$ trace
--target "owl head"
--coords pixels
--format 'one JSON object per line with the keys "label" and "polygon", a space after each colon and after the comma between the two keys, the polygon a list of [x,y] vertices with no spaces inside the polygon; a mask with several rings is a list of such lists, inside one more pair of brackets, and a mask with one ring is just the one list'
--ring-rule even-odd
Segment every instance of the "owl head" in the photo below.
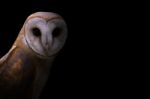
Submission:
{"label": "owl head", "polygon": [[32,52],[41,57],[46,57],[46,58],[50,57],[60,51],[64,45],[67,37],[67,26],[63,18],[59,15],[55,13],[47,12],[38,12],[29,16],[25,22],[22,29],[20,34],[23,39],[23,41],[27,47],[29,47]]}

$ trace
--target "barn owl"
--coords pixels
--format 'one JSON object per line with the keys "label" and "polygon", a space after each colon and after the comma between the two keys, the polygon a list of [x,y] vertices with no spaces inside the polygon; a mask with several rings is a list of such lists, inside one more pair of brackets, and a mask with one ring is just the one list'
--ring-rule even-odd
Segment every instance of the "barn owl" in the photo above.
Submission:
{"label": "barn owl", "polygon": [[66,23],[63,18],[59,15],[55,13],[49,12],[37,12],[32,14],[26,19],[26,20],[16,40],[11,48],[6,55],[3,56],[0,60],[0,99],[39,99],[39,96],[48,78],[49,73],[52,63],[54,60],[59,51],[61,50],[65,43],[67,36],[67,27]]}

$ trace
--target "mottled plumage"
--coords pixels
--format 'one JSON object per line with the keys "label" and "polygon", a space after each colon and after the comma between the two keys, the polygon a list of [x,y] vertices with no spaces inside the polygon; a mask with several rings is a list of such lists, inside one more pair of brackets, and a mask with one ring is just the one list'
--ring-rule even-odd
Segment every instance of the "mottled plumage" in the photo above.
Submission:
{"label": "mottled plumage", "polygon": [[0,59],[0,99],[39,99],[40,92],[41,92],[44,85],[48,78],[49,73],[51,65],[56,55],[64,45],[67,35],[67,28],[65,23],[61,16],[58,15],[54,13],[44,12],[38,12],[29,16],[25,22],[15,42],[9,52],[4,56]]}

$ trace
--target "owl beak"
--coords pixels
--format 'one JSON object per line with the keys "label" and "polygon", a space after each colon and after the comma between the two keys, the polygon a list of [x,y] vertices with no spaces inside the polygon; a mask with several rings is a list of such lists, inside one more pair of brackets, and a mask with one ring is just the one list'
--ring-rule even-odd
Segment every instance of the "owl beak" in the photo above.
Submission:
{"label": "owl beak", "polygon": [[52,37],[51,33],[46,33],[46,41],[45,39],[46,43],[45,41],[45,46],[47,54],[49,53],[49,51],[51,48],[53,44],[53,35]]}
{"label": "owl beak", "polygon": [[52,36],[49,32],[48,30],[43,36],[42,34],[42,43],[45,54],[47,56],[49,52],[49,50],[52,45],[53,41],[53,37]]}

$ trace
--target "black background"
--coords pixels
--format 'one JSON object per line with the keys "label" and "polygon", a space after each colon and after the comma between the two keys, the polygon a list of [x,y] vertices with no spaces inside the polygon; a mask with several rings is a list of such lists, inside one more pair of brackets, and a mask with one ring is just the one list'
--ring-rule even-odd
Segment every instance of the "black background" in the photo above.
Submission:
{"label": "black background", "polygon": [[[46,0],[36,1],[38,0],[32,1],[28,0],[12,1],[5,1],[0,3],[0,57],[6,54],[11,47],[24,23],[24,22],[29,15],[35,12],[41,11],[54,12],[60,14],[65,20],[68,26],[68,30],[69,32],[67,41],[64,47],[56,59],[52,68],[50,76],[48,81],[40,97],[42,99],[46,99],[50,98],[55,99],[60,97],[63,98],[69,97],[68,98],[91,96],[93,97],[92,92],[96,92],[93,89],[99,80],[104,78],[103,75],[95,80],[95,76],[97,76],[99,72],[96,72],[95,66],[98,67],[100,66],[95,62],[98,55],[98,48],[95,47],[97,46],[101,47],[102,51],[106,50],[103,46],[104,46],[104,38],[98,35],[101,30],[106,24],[100,24],[98,21],[100,17],[98,17],[99,13],[103,13],[104,9],[103,7],[97,11],[96,6],[92,6],[92,2],[84,1],[86,2],[63,0]],[[101,53],[102,57],[99,57],[100,60],[104,60],[103,53]],[[98,29],[98,31],[95,30]],[[100,40],[100,42],[97,41]],[[98,88],[98,86],[95,87]]]}

